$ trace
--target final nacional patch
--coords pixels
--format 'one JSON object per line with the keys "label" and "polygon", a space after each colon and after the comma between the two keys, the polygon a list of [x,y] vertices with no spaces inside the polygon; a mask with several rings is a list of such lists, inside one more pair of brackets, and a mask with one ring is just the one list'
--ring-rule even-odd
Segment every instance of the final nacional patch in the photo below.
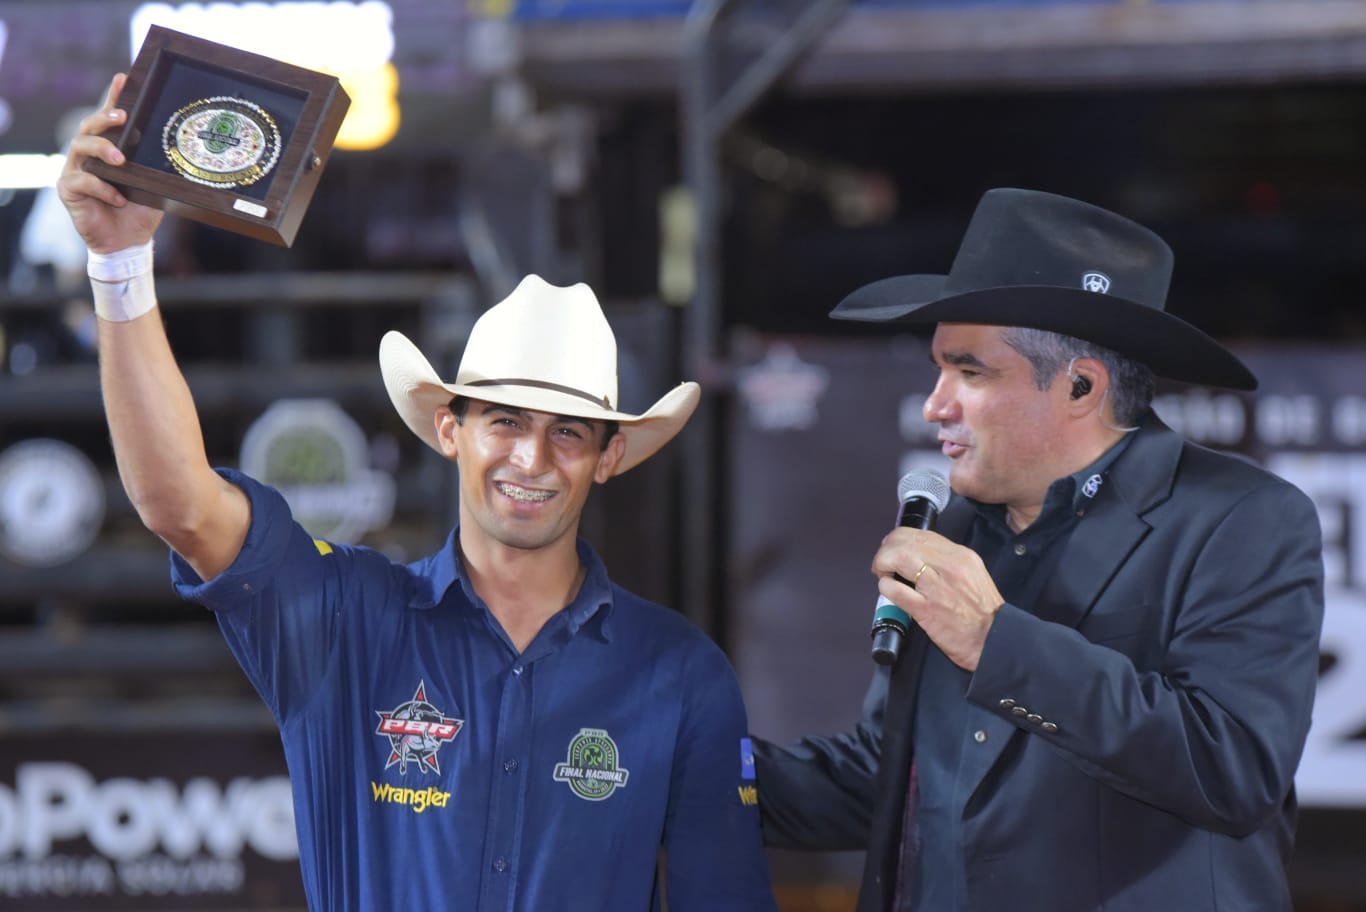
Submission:
{"label": "final nacional patch", "polygon": [[163,127],[162,147],[168,161],[181,176],[191,181],[213,187],[249,186],[269,174],[277,163],[281,150],[281,135],[273,117],[260,106],[245,100],[221,95],[189,103],[175,112]]}
{"label": "final nacional patch", "polygon": [[621,766],[617,746],[606,730],[584,728],[570,741],[566,761],[555,766],[553,774],[554,781],[567,783],[576,795],[589,801],[599,801],[610,797],[616,789],[627,784],[630,771]]}

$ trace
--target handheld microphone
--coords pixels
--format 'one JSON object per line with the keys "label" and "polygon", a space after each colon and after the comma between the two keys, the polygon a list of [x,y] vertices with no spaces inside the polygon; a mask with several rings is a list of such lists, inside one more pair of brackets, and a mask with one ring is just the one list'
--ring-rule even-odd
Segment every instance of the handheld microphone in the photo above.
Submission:
{"label": "handheld microphone", "polygon": [[[897,496],[901,506],[898,525],[904,527],[933,530],[939,512],[947,505],[950,495],[949,485],[942,475],[932,470],[918,470],[906,474],[899,480]],[[874,663],[886,666],[894,665],[898,659],[903,640],[909,630],[910,618],[903,610],[885,597],[880,595],[876,605],[871,632],[872,643],[871,652]],[[899,574],[895,579],[907,583]]]}

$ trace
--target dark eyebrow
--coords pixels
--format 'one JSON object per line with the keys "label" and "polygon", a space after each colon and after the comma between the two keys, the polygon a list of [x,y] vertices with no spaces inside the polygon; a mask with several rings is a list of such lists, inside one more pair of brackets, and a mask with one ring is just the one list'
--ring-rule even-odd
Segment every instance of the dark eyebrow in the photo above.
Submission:
{"label": "dark eyebrow", "polygon": [[[486,406],[481,414],[487,414],[495,412],[504,413],[511,416],[525,419],[529,415],[529,411],[512,406],[494,403],[486,403]],[[589,419],[577,416],[555,415],[552,423],[569,423],[580,424],[591,431],[595,428],[593,422]]]}
{"label": "dark eyebrow", "polygon": [[484,407],[479,414],[483,415],[495,412],[504,413],[512,416],[521,418],[526,416],[527,412],[525,410],[512,406],[495,403],[485,402]]}
{"label": "dark eyebrow", "polygon": [[945,364],[961,367],[972,367],[984,372],[996,372],[971,352],[945,352],[937,357],[932,350],[929,355],[930,361],[937,366],[941,359]]}
{"label": "dark eyebrow", "polygon": [[595,430],[595,425],[592,420],[578,416],[555,415],[555,423],[572,423],[582,425],[590,431]]}

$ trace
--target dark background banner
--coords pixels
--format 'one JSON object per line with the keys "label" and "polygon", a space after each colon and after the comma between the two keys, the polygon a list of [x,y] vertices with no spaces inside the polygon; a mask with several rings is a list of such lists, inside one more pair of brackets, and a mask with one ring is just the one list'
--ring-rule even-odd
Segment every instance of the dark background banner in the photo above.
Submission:
{"label": "dark background banner", "polygon": [[26,736],[9,732],[0,741],[0,908],[61,912],[98,909],[179,910],[243,909],[270,910],[304,908],[291,799],[278,737],[273,732],[88,734]]}

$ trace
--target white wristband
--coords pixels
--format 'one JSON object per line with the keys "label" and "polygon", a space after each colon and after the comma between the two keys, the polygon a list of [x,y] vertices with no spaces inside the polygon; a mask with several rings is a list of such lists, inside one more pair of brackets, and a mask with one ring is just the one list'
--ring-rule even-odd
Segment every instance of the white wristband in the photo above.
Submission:
{"label": "white wristband", "polygon": [[123,281],[109,282],[98,280],[92,281],[93,300],[95,313],[104,320],[114,322],[127,322],[142,316],[157,306],[153,277],[148,271]]}
{"label": "white wristband", "polygon": [[152,254],[153,242],[106,254],[89,253],[87,272],[91,279],[95,313],[102,319],[113,322],[127,322],[145,314],[157,306],[152,270],[153,260]]}
{"label": "white wristband", "polygon": [[144,273],[151,274],[153,267],[153,240],[145,243],[107,254],[88,252],[87,276],[97,281],[108,282],[122,282]]}

